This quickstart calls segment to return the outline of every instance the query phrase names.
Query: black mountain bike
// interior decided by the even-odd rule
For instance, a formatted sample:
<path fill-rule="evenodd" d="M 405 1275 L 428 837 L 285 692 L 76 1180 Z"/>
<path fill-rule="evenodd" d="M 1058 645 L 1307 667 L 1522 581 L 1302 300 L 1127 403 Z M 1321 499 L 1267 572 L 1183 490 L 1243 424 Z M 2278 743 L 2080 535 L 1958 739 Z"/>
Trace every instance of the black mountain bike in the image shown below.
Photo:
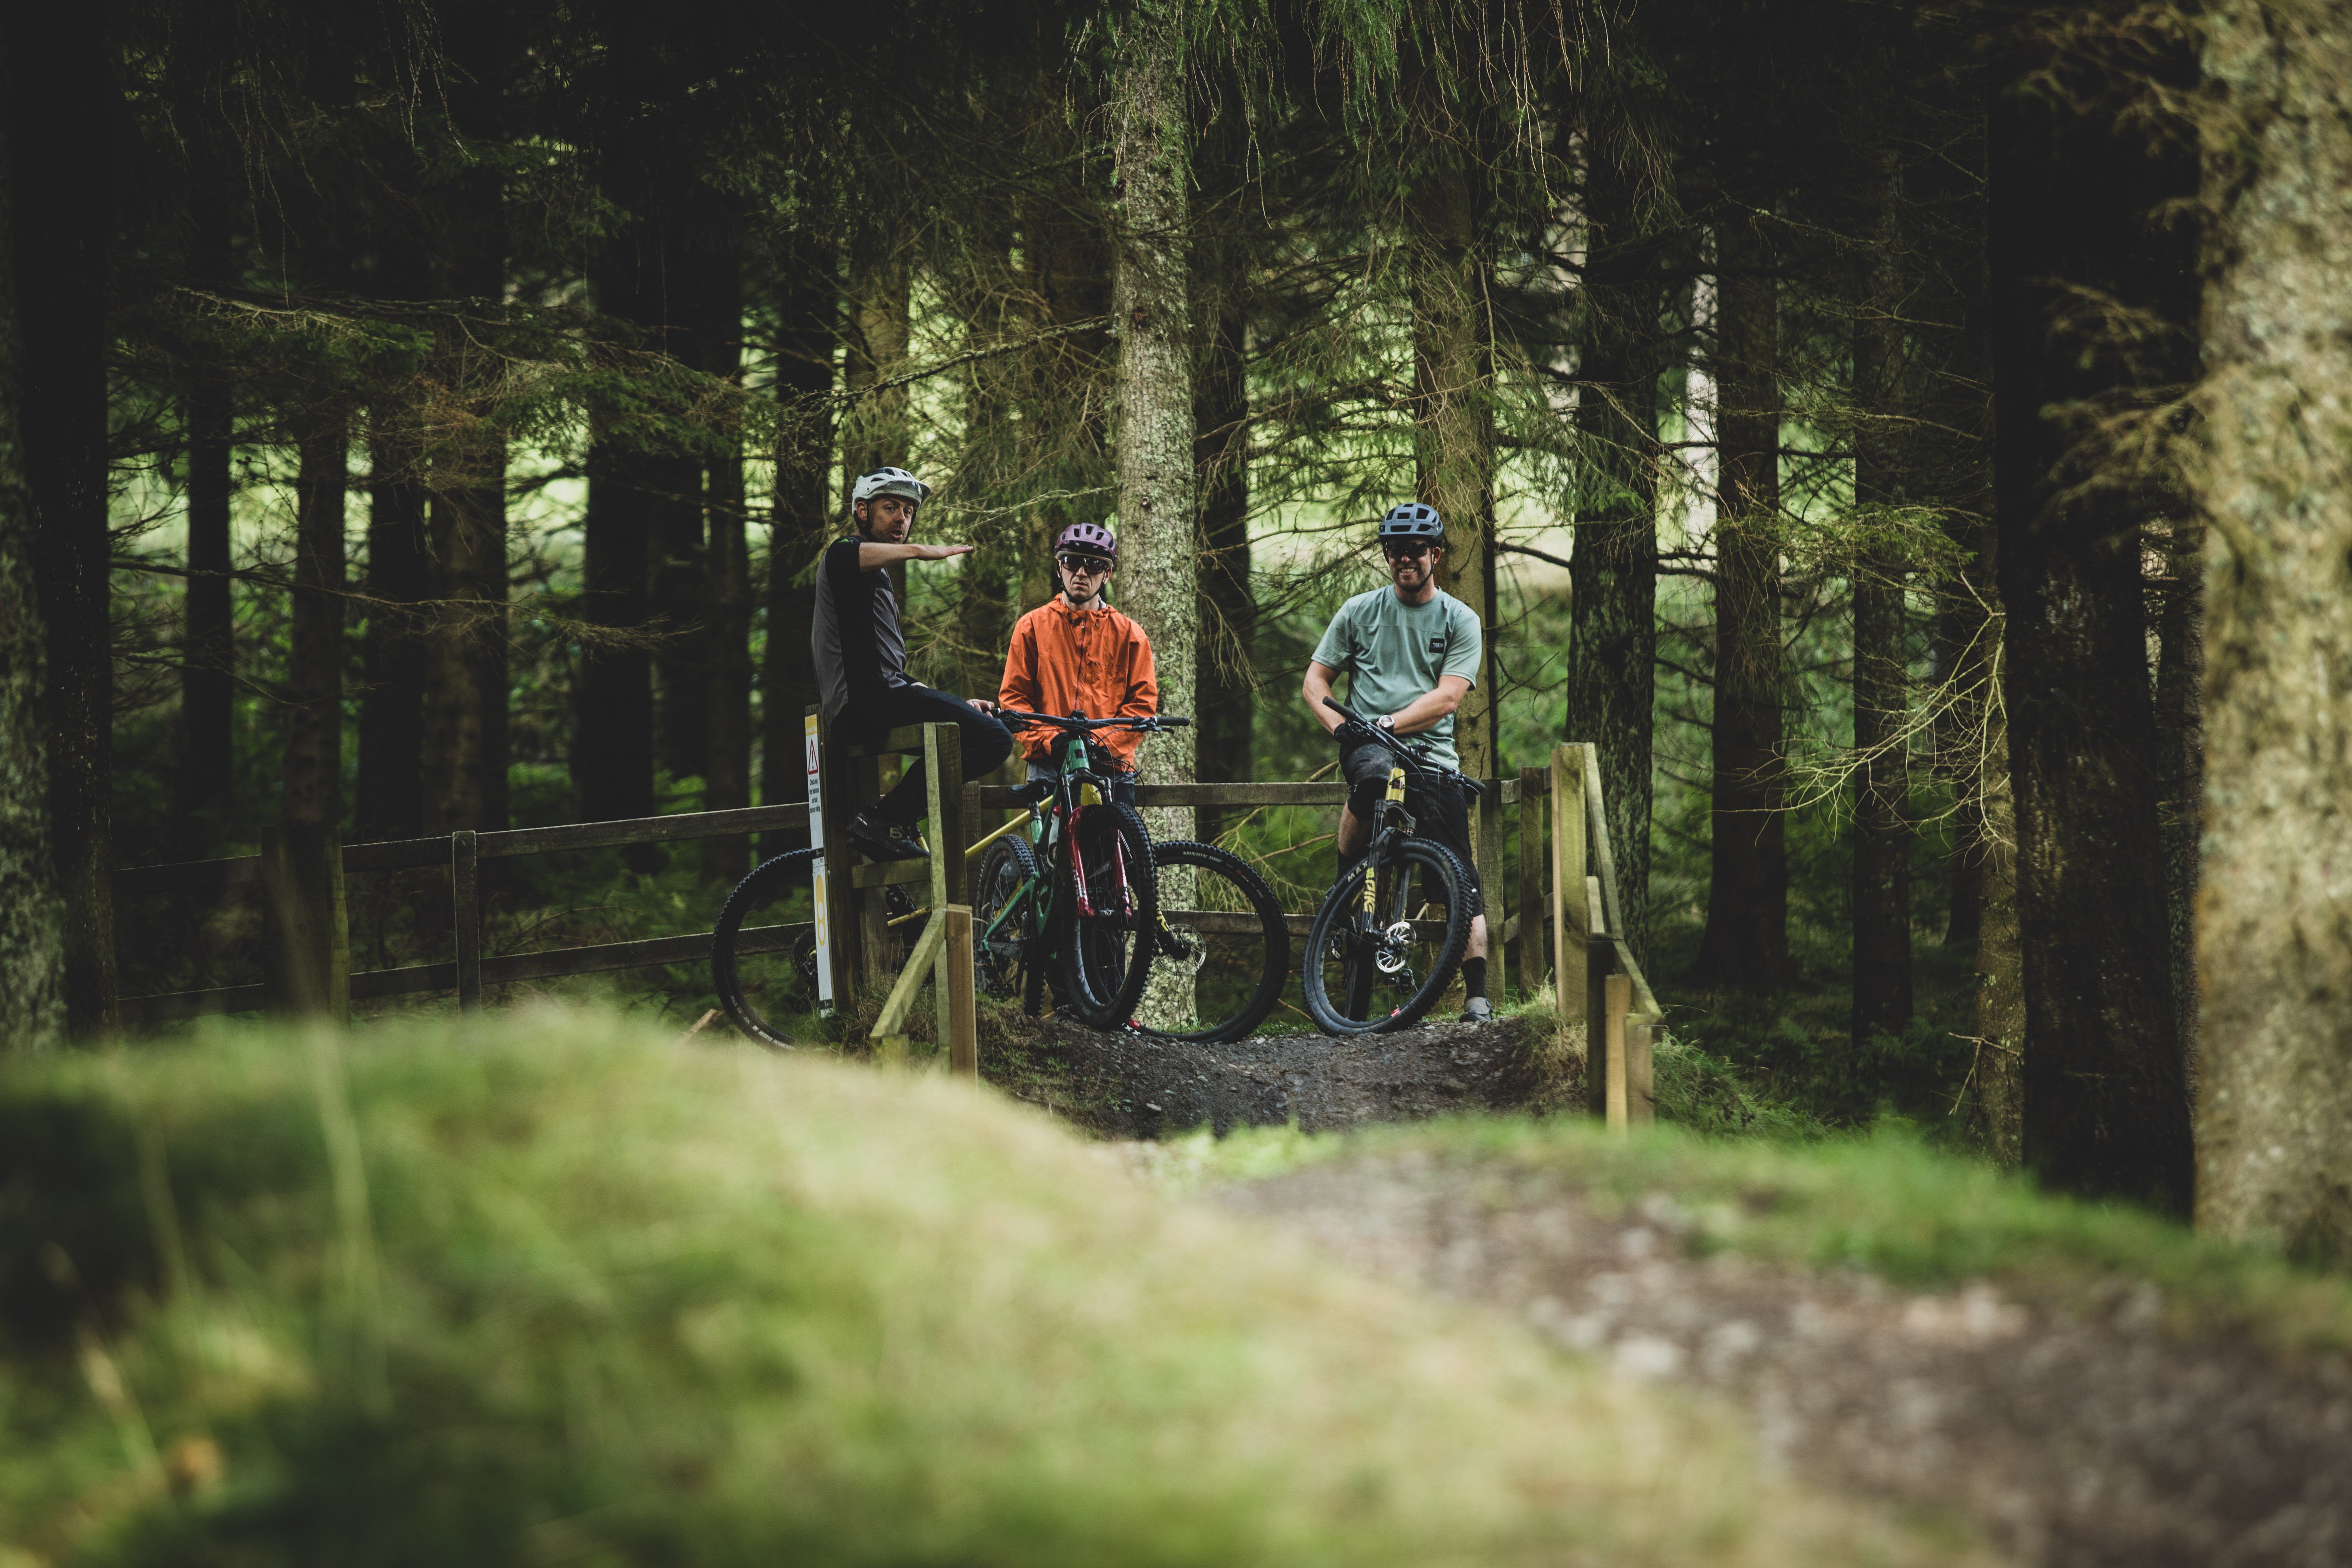
<path fill-rule="evenodd" d="M 1326 703 L 1388 748 L 1393 757 L 1384 797 L 1375 805 L 1368 849 L 1344 867 L 1310 925 L 1303 989 L 1307 1010 L 1320 1029 L 1336 1036 L 1359 1035 L 1410 1026 L 1425 1015 L 1452 983 L 1466 948 L 1471 920 L 1463 891 L 1469 879 L 1458 858 L 1443 844 L 1414 836 L 1415 820 L 1404 806 L 1409 776 L 1433 789 L 1472 783 L 1423 762 L 1397 739 L 1330 697 Z"/>
<path fill-rule="evenodd" d="M 793 1029 L 805 1029 L 820 1010 L 814 927 L 813 873 L 816 849 L 791 850 L 760 864 L 732 889 L 717 921 L 712 953 L 713 980 L 723 1007 L 737 1028 L 755 1042 L 787 1049 L 796 1045 Z M 903 886 L 886 889 L 886 914 L 892 947 L 886 962 L 897 968 L 919 911 Z"/>
<path fill-rule="evenodd" d="M 1020 998 L 1032 1015 L 1040 1011 L 1049 972 L 1058 973 L 1057 1007 L 1098 1028 L 1132 1025 L 1149 1034 L 1205 1042 L 1234 1040 L 1253 1032 L 1277 1003 L 1288 963 L 1288 938 L 1279 904 L 1263 879 L 1235 856 L 1192 840 L 1150 844 L 1138 813 L 1113 801 L 1111 770 L 1093 744 L 1094 734 L 1111 728 L 1151 732 L 1190 722 L 1181 718 L 1091 720 L 1007 711 L 1007 722 L 1049 725 L 1069 735 L 1056 777 L 1040 789 L 1025 827 L 991 845 L 973 875 L 973 896 L 981 982 L 993 995 Z M 1100 828 L 1089 823 L 1129 824 L 1145 853 L 1122 857 L 1124 871 L 1148 886 L 1129 891 L 1127 906 L 1150 914 L 1139 928 L 1104 921 L 1105 894 L 1096 887 L 1112 875 Z M 1140 1017 L 1136 1015 L 1154 965 L 1161 977 Z M 1140 952 L 1133 938 L 1139 929 L 1151 938 Z"/>

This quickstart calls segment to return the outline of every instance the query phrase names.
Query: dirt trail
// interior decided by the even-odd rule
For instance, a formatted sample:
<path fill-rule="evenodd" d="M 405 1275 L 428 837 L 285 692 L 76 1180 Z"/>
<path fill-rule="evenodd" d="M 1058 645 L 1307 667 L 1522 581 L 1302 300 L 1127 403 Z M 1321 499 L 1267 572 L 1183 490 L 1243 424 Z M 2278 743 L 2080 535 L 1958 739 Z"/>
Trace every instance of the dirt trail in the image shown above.
<path fill-rule="evenodd" d="M 1455 1111 L 1523 1110 L 1558 1093 L 1556 1066 L 1543 1053 L 1558 1047 L 1528 1037 L 1515 1019 L 1480 1023 L 1440 1022 L 1397 1033 L 1341 1041 L 1318 1035 L 1255 1037 L 1234 1045 L 1203 1046 L 1128 1034 L 1105 1035 L 1048 1021 L 1039 1033 L 1089 1107 L 1086 1119 L 1103 1131 L 1147 1140 L 1208 1125 L 1222 1134 L 1237 1125 L 1281 1125 L 1294 1120 L 1306 1131 L 1337 1131 L 1375 1122 L 1415 1121 Z"/>
<path fill-rule="evenodd" d="M 2337 1361 L 2289 1369 L 2228 1343 L 2185 1344 L 2159 1335 L 2151 1288 L 2120 1286 L 2104 1313 L 2088 1321 L 2038 1310 L 1980 1285 L 1944 1296 L 1906 1294 L 1862 1274 L 1821 1274 L 1691 1254 L 1689 1221 L 1661 1194 L 1618 1218 L 1602 1217 L 1555 1175 L 1409 1154 L 1359 1159 L 1223 1191 L 1218 1201 L 1300 1234 L 1359 1268 L 1510 1311 L 1562 1345 L 1604 1356 L 1626 1375 L 1675 1380 L 1727 1395 L 1747 1409 L 1767 1454 L 1818 1484 L 1937 1512 L 1958 1512 L 2020 1562 L 2054 1566 L 2352 1565 L 2352 1371 Z"/>

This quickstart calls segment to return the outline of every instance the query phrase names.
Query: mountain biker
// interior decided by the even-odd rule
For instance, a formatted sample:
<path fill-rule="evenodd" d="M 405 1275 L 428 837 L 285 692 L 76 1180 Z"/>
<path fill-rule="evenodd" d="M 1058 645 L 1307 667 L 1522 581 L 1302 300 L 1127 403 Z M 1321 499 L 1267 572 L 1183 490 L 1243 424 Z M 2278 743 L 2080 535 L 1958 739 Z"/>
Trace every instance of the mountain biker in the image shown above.
<path fill-rule="evenodd" d="M 851 510 L 856 531 L 827 547 L 817 571 L 812 644 L 823 709 L 836 739 L 871 742 L 899 725 L 953 721 L 961 731 L 962 767 L 967 777 L 977 777 L 997 767 L 1011 752 L 1012 736 L 987 700 L 970 700 L 924 686 L 907 676 L 899 601 L 887 568 L 897 562 L 945 560 L 970 552 L 974 546 L 908 543 L 915 517 L 930 489 L 904 469 L 887 466 L 855 481 Z M 882 801 L 850 822 L 850 840 L 876 860 L 920 858 L 928 853 L 913 829 L 927 809 L 923 763 L 919 757 Z"/>
<path fill-rule="evenodd" d="M 1340 744 L 1340 770 L 1350 789 L 1337 834 L 1342 866 L 1367 846 L 1374 806 L 1382 795 L 1394 759 L 1387 747 L 1324 704 L 1340 670 L 1350 672 L 1349 703 L 1375 727 L 1404 738 L 1423 763 L 1444 770 L 1444 782 L 1433 785 L 1409 773 L 1406 803 L 1419 834 L 1450 848 L 1462 863 L 1472 920 L 1463 971 L 1465 991 L 1465 1021 L 1479 1021 L 1493 1016 L 1486 992 L 1487 934 L 1454 740 L 1454 712 L 1477 679 L 1483 648 L 1481 626 L 1473 609 L 1435 585 L 1444 546 L 1444 522 L 1434 507 L 1407 502 L 1391 509 L 1377 528 L 1391 584 L 1350 597 L 1335 616 L 1312 655 L 1301 689 L 1312 712 Z"/>
<path fill-rule="evenodd" d="M 1003 708 L 1067 717 L 1139 718 L 1157 712 L 1159 698 L 1152 648 L 1140 627 L 1105 602 L 1104 592 L 1117 562 L 1118 543 L 1110 528 L 1082 521 L 1064 529 L 1054 542 L 1057 592 L 1051 601 L 1024 615 L 1013 632 L 998 697 Z M 1113 797 L 1131 805 L 1136 754 L 1144 737 L 1137 731 L 1108 730 L 1094 733 L 1094 744 L 1110 759 L 1117 774 Z M 1031 785 L 1051 780 L 1058 771 L 1058 753 L 1070 739 L 1066 732 L 1033 725 L 1021 734 Z"/>

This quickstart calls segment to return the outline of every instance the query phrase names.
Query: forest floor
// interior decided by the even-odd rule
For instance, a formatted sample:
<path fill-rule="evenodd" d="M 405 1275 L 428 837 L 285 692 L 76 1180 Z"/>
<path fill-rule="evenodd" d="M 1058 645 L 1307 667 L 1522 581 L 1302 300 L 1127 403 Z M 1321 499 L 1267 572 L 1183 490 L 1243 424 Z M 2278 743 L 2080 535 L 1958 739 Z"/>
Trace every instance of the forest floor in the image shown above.
<path fill-rule="evenodd" d="M 2156 1285 L 2118 1271 L 2089 1291 L 2037 1289 L 2030 1275 L 1909 1289 L 1859 1268 L 1814 1268 L 1718 1246 L 1696 1216 L 1701 1197 L 1664 1184 L 1629 1202 L 1580 1183 L 1574 1168 L 1470 1148 L 1439 1130 L 1423 1143 L 1374 1141 L 1286 1173 L 1213 1187 L 1209 1197 L 1368 1273 L 1508 1314 L 1564 1348 L 1601 1358 L 1625 1377 L 1674 1383 L 1738 1406 L 1768 1459 L 1823 1488 L 1960 1527 L 2024 1563 L 2060 1565 L 2352 1564 L 2352 1369 L 2340 1352 L 2282 1353 L 2208 1314 L 2185 1330 Z M 1033 1044 L 1055 1057 L 1064 1110 L 1115 1139 L 1111 1156 L 1161 1182 L 1195 1155 L 1158 1139 L 1193 1129 L 1294 1123 L 1305 1133 L 1481 1111 L 1570 1107 L 1577 1043 L 1518 1019 L 1478 1026 L 1448 1023 L 1351 1042 L 1305 1035 L 1211 1047 L 1045 1026 Z"/>

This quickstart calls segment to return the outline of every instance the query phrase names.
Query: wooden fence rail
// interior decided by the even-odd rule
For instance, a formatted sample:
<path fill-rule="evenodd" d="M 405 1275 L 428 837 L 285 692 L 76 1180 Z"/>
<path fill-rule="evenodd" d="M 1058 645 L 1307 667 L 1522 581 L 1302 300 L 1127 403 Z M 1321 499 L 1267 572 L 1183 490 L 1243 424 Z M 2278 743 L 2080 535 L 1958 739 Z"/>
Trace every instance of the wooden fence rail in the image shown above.
<path fill-rule="evenodd" d="M 185 893 L 214 900 L 257 889 L 265 905 L 265 981 L 125 999 L 125 1023 L 143 1026 L 209 1013 L 269 1009 L 340 1013 L 352 1002 L 454 990 L 463 1006 L 478 1006 L 485 986 L 707 960 L 712 931 L 541 952 L 486 954 L 478 879 L 480 860 L 534 854 L 631 847 L 806 828 L 808 806 L 798 802 L 736 810 L 339 846 L 328 831 L 276 830 L 259 855 L 125 869 L 112 879 L 117 900 Z M 1472 819 L 1475 857 L 1489 910 L 1489 950 L 1497 981 L 1513 968 L 1523 996 L 1554 984 L 1562 1016 L 1587 1020 L 1589 1103 L 1617 1130 L 1654 1120 L 1653 1044 L 1663 1013 L 1623 934 L 1622 898 L 1607 827 L 1597 752 L 1588 744 L 1560 743 L 1546 766 L 1488 781 Z M 863 984 L 888 988 L 895 1037 L 925 970 L 940 982 L 953 1071 L 972 1071 L 969 955 L 972 933 L 959 850 L 984 844 L 983 813 L 1024 809 L 1010 788 L 961 782 L 950 726 L 921 726 L 849 752 L 867 770 L 892 752 L 927 755 L 936 860 L 857 867 L 831 883 L 833 929 L 866 951 L 864 962 L 838 963 L 845 1000 Z M 444 962 L 350 973 L 342 880 L 352 872 L 446 868 L 452 899 L 452 959 Z M 1140 784 L 1139 806 L 1338 807 L 1347 790 L 1335 782 Z M 880 962 L 887 921 L 862 893 L 900 884 L 927 884 L 931 899 L 915 963 L 901 969 Z M 741 933 L 748 952 L 782 951 L 809 926 L 757 927 Z M 861 800 L 825 813 L 834 865 L 851 861 L 842 826 Z M 1517 808 L 1517 889 L 1504 876 L 1505 808 Z M 1305 936 L 1312 913 L 1285 913 L 1293 936 Z M 1255 929 L 1250 916 L 1230 915 L 1235 932 Z M 856 790 L 869 797 L 881 780 L 872 776 Z M 1500 963 L 1517 942 L 1517 965 Z"/>

